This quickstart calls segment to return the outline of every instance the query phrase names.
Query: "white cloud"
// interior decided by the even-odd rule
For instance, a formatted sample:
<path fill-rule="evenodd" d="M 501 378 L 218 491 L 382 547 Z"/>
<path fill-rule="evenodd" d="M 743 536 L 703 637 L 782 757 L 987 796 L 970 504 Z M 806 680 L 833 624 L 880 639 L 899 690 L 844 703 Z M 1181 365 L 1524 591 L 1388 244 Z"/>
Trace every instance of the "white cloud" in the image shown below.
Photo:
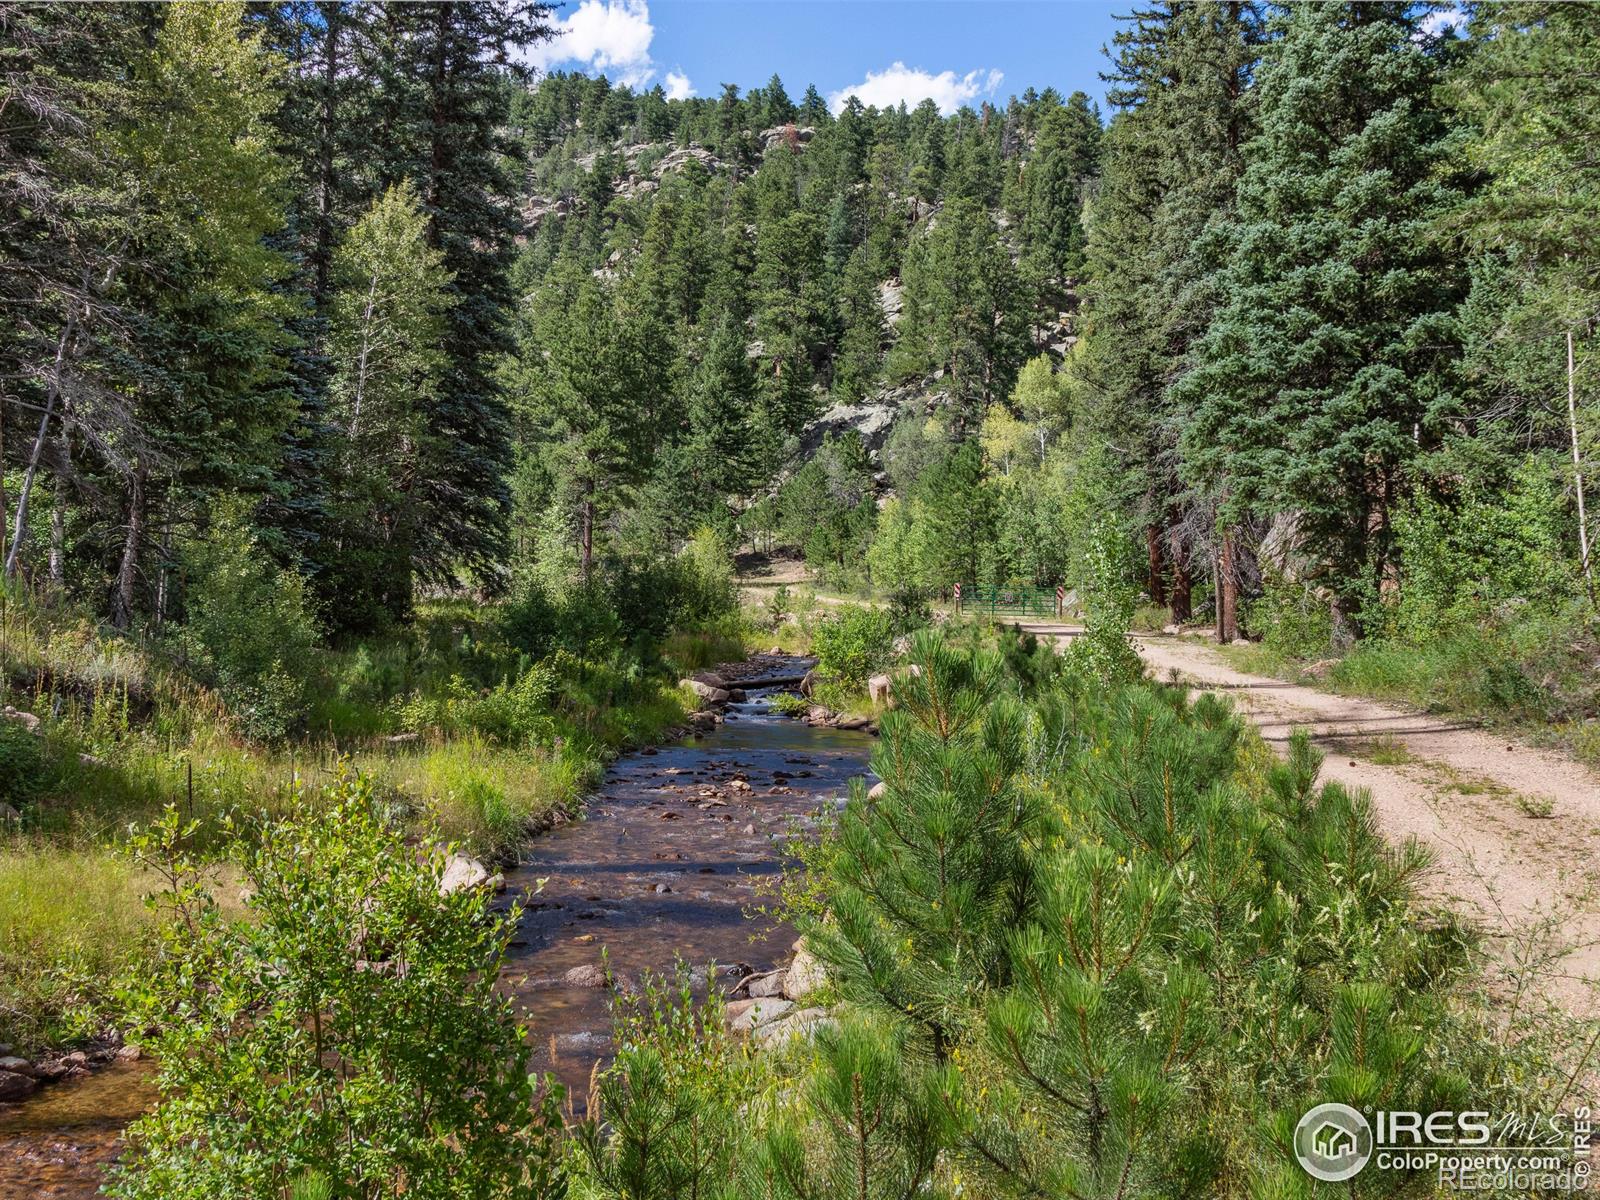
<path fill-rule="evenodd" d="M 606 74 L 612 81 L 640 88 L 654 78 L 655 70 L 649 51 L 655 33 L 646 0 L 585 0 L 566 17 L 554 22 L 557 36 L 530 49 L 526 61 L 540 69 L 568 63 Z"/>
<path fill-rule="evenodd" d="M 667 73 L 664 79 L 666 96 L 668 100 L 682 100 L 690 98 L 695 94 L 692 82 L 683 72 L 674 70 Z"/>
<path fill-rule="evenodd" d="M 1452 7 L 1429 12 L 1420 23 L 1420 31 L 1426 35 L 1439 36 L 1458 29 L 1466 24 L 1466 14 L 1457 7 Z"/>
<path fill-rule="evenodd" d="M 903 101 L 911 108 L 925 99 L 932 99 L 942 113 L 948 115 L 982 95 L 992 95 L 1003 80 L 1003 73 L 997 70 L 976 70 L 959 77 L 950 69 L 935 75 L 920 69 L 908 68 L 903 62 L 897 61 L 881 72 L 868 71 L 864 82 L 830 93 L 829 106 L 836 113 L 840 111 L 849 97 L 854 94 L 864 105 L 880 108 L 894 107 Z"/>

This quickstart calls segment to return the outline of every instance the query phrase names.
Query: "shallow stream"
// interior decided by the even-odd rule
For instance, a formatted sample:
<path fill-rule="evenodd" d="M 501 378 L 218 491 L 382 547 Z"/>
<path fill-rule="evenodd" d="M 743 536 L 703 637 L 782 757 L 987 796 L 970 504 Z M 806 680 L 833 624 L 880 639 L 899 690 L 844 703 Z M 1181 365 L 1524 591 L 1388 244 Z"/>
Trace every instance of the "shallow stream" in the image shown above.
<path fill-rule="evenodd" d="M 744 970 L 773 968 L 790 957 L 794 931 L 752 912 L 783 867 L 782 843 L 793 825 L 846 793 L 850 779 L 867 772 L 872 740 L 868 734 L 810 726 L 769 711 L 770 688 L 748 687 L 746 701 L 728 706 L 723 725 L 682 742 L 628 755 L 611 766 L 584 819 L 559 828 L 535 841 L 522 865 L 507 874 L 507 900 L 525 896 L 526 911 L 503 976 L 525 1011 L 535 1045 L 535 1069 L 555 1071 L 581 1103 L 593 1065 L 610 1057 L 610 990 L 567 983 L 572 968 L 606 964 L 617 977 L 635 984 L 645 972 L 667 973 L 678 958 L 698 973 L 714 962 L 730 985 Z M 77 1080 L 48 1087 L 22 1105 L 0 1105 L 0 1200 L 84 1200 L 97 1194 L 104 1166 L 118 1154 L 122 1129 L 156 1100 L 148 1063 L 118 1064 Z M 750 663 L 751 679 L 795 676 L 811 664 L 801 660 L 765 656 Z"/>

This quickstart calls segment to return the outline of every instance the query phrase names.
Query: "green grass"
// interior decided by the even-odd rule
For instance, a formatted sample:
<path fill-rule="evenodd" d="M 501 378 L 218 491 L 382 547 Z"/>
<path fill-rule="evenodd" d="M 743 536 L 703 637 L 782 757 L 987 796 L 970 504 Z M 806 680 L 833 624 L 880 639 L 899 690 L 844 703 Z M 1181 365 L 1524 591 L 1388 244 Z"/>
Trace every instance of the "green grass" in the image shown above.
<path fill-rule="evenodd" d="M 1526 616 L 1506 625 L 1464 626 L 1442 632 L 1425 644 L 1375 637 L 1362 641 L 1341 658 L 1313 657 L 1290 653 L 1267 642 L 1243 647 L 1221 647 L 1223 657 L 1242 670 L 1289 679 L 1344 694 L 1408 703 L 1427 710 L 1476 720 L 1564 750 L 1600 769 L 1600 635 L 1586 613 L 1572 612 Z"/>
<path fill-rule="evenodd" d="M 140 899 L 148 884 L 128 861 L 108 849 L 68 849 L 16 840 L 0 844 L 0 1039 L 26 1054 L 45 1046 L 72 1044 L 101 1031 L 115 981 L 148 951 L 154 920 Z"/>

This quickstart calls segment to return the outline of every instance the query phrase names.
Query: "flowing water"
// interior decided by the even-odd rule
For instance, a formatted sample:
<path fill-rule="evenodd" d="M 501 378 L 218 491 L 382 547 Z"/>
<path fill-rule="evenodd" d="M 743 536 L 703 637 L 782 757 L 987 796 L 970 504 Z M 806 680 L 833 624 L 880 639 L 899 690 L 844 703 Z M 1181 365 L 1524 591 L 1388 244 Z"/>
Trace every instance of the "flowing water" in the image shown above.
<path fill-rule="evenodd" d="M 507 875 L 507 901 L 523 897 L 526 909 L 503 976 L 526 1016 L 535 1045 L 535 1068 L 555 1071 L 581 1101 L 592 1066 L 609 1057 L 611 991 L 565 983 L 571 968 L 606 964 L 617 977 L 636 982 L 645 972 L 670 973 L 677 958 L 699 973 L 715 962 L 725 977 L 777 966 L 790 957 L 794 931 L 751 912 L 784 864 L 781 844 L 795 823 L 845 795 L 850 779 L 866 773 L 872 738 L 862 733 L 812 727 L 769 711 L 770 690 L 747 686 L 748 700 L 727 708 L 725 723 L 704 735 L 619 759 L 588 806 L 586 818 L 538 838 L 521 866 Z M 155 1101 L 149 1066 L 122 1063 L 88 1076 L 43 1089 L 24 1105 L 0 1105 L 0 1200 L 95 1196 L 106 1164 L 118 1154 L 122 1129 Z M 766 677 L 793 676 L 810 664 L 799 659 L 762 658 L 753 665 Z"/>

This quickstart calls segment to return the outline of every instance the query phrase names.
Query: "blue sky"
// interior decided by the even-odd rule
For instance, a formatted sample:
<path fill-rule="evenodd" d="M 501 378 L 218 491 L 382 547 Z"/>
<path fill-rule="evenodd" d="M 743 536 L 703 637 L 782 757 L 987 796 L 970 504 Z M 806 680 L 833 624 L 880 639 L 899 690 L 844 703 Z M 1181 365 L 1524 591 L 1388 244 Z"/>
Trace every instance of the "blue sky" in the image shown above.
<path fill-rule="evenodd" d="M 916 102 L 930 96 L 946 111 L 989 98 L 1002 105 L 1011 94 L 1053 86 L 1064 95 L 1080 89 L 1101 100 L 1105 86 L 1097 75 L 1106 63 L 1101 51 L 1117 25 L 1111 13 L 1129 9 L 1131 0 L 964 0 L 584 0 L 562 6 L 556 13 L 566 35 L 533 54 L 534 64 L 552 69 L 585 70 L 639 86 L 663 85 L 670 95 L 716 96 L 724 83 L 737 83 L 742 90 L 763 84 L 776 71 L 795 100 L 811 82 L 836 106 L 853 90 L 869 103 Z"/>

